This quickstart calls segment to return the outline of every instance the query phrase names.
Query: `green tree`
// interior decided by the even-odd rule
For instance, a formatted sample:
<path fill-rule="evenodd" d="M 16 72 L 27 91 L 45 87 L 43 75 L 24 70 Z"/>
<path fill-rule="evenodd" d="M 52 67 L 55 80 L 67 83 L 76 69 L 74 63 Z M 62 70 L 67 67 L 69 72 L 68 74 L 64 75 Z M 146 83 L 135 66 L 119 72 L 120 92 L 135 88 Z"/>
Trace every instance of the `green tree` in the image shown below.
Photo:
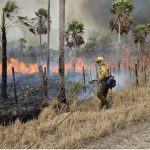
<path fill-rule="evenodd" d="M 73 68 L 75 72 L 76 57 L 76 52 L 77 48 L 84 44 L 84 40 L 83 36 L 84 32 L 84 25 L 78 21 L 76 20 L 72 21 L 72 22 L 68 24 L 68 27 L 66 33 L 66 38 L 67 46 L 71 48 L 75 48 L 73 49 L 74 53 L 74 55 Z"/>
<path fill-rule="evenodd" d="M 141 44 L 144 44 L 147 36 L 148 36 L 148 35 L 150 31 L 149 25 L 141 24 L 140 25 L 136 25 L 133 30 L 134 41 L 138 46 L 138 60 L 140 56 L 140 50 Z"/>
<path fill-rule="evenodd" d="M 48 45 L 47 50 L 47 75 L 49 75 L 50 69 L 50 53 L 51 55 L 50 50 L 50 4 L 51 6 L 50 0 L 48 0 L 48 17 L 47 26 L 48 30 L 47 37 L 47 41 Z"/>
<path fill-rule="evenodd" d="M 110 29 L 113 30 L 111 31 L 116 30 L 118 34 L 118 59 L 120 59 L 120 49 L 121 39 L 121 35 L 126 34 L 130 31 L 131 27 L 131 26 L 133 23 L 133 19 L 130 15 L 134 8 L 132 0 L 116 0 L 112 5 L 112 7 L 111 12 L 113 16 L 111 17 L 110 24 Z M 120 60 L 118 60 L 118 64 L 120 67 Z"/>
<path fill-rule="evenodd" d="M 93 55 L 94 57 L 98 57 L 100 55 L 99 53 L 101 52 L 101 56 L 103 52 L 103 56 L 104 55 L 108 53 L 110 53 L 110 47 L 112 47 L 111 33 L 109 32 L 91 32 L 89 36 L 87 42 L 85 46 L 85 50 L 83 51 L 87 52 L 94 52 L 94 54 L 95 54 L 96 51 L 96 55 Z M 90 53 L 88 54 L 92 55 Z"/>
<path fill-rule="evenodd" d="M 65 72 L 64 57 L 65 40 L 65 0 L 59 0 L 59 10 L 60 8 L 59 13 L 59 73 L 58 88 L 58 101 L 62 103 L 66 103 L 67 101 L 66 102 L 65 86 Z"/>
<path fill-rule="evenodd" d="M 7 33 L 9 29 L 13 27 L 20 22 L 21 23 L 26 27 L 33 33 L 34 33 L 34 31 L 31 26 L 27 17 L 18 16 L 19 12 L 19 8 L 15 2 L 11 1 L 7 1 L 5 5 L 2 9 L 2 14 L 1 18 L 2 18 L 0 27 L 2 39 L 2 89 L 1 94 L 2 100 L 6 100 L 7 98 Z"/>
<path fill-rule="evenodd" d="M 36 12 L 35 13 L 36 17 L 32 19 L 32 20 L 35 25 L 36 31 L 39 36 L 40 42 L 40 61 L 42 58 L 42 36 L 43 34 L 47 34 L 48 30 L 47 26 L 48 16 L 48 11 L 45 9 L 41 8 Z"/>
<path fill-rule="evenodd" d="M 20 38 L 19 41 L 19 46 L 21 54 L 21 59 L 22 57 L 23 52 L 26 48 L 26 46 L 27 40 L 23 38 Z"/>

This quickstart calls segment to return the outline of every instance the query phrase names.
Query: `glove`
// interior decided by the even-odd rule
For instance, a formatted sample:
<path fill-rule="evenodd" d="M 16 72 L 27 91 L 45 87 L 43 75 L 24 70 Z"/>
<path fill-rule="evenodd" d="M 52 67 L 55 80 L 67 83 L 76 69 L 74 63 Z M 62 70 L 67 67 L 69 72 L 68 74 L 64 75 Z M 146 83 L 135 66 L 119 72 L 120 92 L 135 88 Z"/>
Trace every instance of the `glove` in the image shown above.
<path fill-rule="evenodd" d="M 93 83 L 97 81 L 97 80 L 93 80 L 88 83 L 93 84 L 95 84 Z"/>

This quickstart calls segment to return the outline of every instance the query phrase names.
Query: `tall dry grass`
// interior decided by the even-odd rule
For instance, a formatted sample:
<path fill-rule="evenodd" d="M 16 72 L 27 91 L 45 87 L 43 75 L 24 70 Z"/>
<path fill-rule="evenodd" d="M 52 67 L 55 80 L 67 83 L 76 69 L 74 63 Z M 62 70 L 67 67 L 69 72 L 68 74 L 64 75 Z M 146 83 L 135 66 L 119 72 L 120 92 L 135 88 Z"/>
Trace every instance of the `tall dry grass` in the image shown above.
<path fill-rule="evenodd" d="M 126 128 L 130 124 L 132 124 L 142 120 L 146 120 L 150 115 L 150 83 L 145 87 L 145 86 L 137 88 L 133 86 L 133 87 L 127 89 L 116 93 L 112 91 L 109 95 L 109 98 L 112 100 L 113 104 L 112 108 L 108 110 L 99 110 L 100 101 L 96 97 L 89 100 L 82 104 L 77 111 L 73 113 L 71 117 L 69 118 L 54 131 L 48 134 L 45 138 L 40 138 L 44 135 L 58 123 L 70 113 L 56 114 L 52 107 L 46 108 L 44 109 L 37 120 L 30 121 L 25 124 L 21 124 L 18 119 L 13 125 L 6 127 L 0 126 L 0 148 L 28 148 L 29 144 L 33 144 L 31 148 L 82 148 L 82 145 L 87 144 L 93 139 L 105 136 L 119 129 Z"/>

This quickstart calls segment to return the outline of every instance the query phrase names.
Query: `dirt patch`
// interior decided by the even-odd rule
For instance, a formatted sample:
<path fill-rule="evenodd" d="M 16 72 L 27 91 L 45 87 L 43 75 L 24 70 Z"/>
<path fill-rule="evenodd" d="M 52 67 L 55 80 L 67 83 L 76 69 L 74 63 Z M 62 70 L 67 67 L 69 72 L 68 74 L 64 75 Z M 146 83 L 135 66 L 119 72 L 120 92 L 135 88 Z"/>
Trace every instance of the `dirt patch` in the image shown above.
<path fill-rule="evenodd" d="M 115 132 L 117 133 L 112 134 L 109 136 L 97 139 L 98 140 L 94 140 L 87 145 L 82 147 L 82 148 L 89 149 L 124 149 L 146 149 L 150 148 L 150 119 L 149 119 L 145 122 L 141 122 L 135 125 L 129 126 L 128 128 Z"/>

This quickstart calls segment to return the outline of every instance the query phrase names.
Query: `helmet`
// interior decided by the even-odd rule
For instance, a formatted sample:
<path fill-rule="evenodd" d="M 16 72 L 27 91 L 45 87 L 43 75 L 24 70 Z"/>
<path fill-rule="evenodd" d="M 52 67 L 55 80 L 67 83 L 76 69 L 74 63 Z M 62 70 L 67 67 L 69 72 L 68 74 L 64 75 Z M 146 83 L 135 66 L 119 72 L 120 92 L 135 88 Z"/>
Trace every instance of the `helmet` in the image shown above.
<path fill-rule="evenodd" d="M 100 62 L 104 60 L 104 58 L 102 57 L 97 57 L 96 60 L 96 62 Z"/>

